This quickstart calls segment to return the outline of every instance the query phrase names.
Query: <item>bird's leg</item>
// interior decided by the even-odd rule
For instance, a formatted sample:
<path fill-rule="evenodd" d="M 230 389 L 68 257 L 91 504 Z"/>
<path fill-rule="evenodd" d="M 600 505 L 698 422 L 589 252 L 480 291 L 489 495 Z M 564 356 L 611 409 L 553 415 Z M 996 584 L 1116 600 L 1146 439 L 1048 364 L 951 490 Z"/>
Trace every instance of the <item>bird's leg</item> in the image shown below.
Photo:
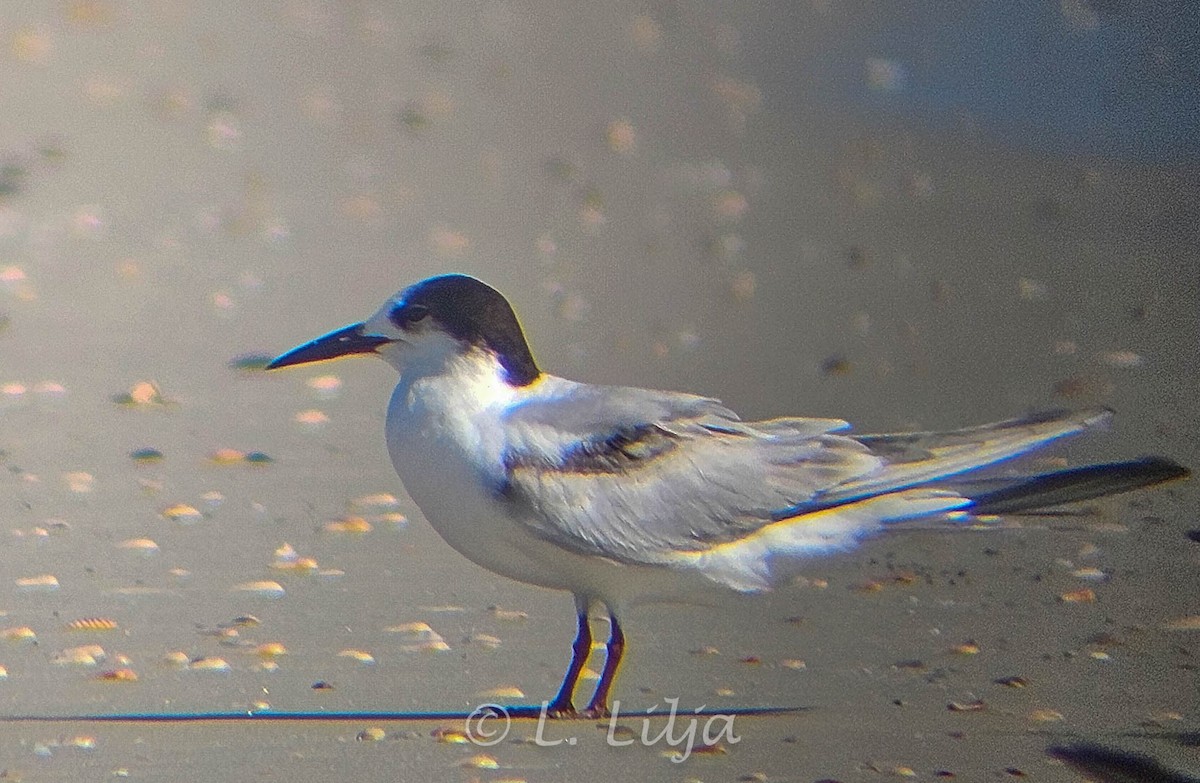
<path fill-rule="evenodd" d="M 624 652 L 625 638 L 617 619 L 610 611 L 611 634 L 606 647 L 606 658 L 599 682 L 593 695 L 585 711 L 586 715 L 591 718 L 605 718 L 611 716 L 608 699 L 612 687 Z"/>
<path fill-rule="evenodd" d="M 557 694 L 547 708 L 547 715 L 556 718 L 569 718 L 577 715 L 573 702 L 573 694 L 580 675 L 590 653 L 592 641 L 589 623 L 587 602 L 576 599 L 577 611 L 578 629 L 576 638 L 572 646 L 572 656 L 570 664 Z"/>

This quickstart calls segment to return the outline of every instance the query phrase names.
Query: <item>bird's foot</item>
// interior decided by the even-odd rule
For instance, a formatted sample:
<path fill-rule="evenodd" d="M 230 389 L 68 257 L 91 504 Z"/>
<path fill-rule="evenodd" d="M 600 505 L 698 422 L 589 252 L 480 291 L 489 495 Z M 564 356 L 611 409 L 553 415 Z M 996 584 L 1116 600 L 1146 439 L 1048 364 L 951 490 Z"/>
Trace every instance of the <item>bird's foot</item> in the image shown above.
<path fill-rule="evenodd" d="M 555 719 L 576 719 L 582 716 L 569 699 L 565 700 L 556 700 L 548 704 L 545 709 L 545 714 L 548 718 Z"/>
<path fill-rule="evenodd" d="M 595 720 L 611 718 L 612 714 L 607 704 L 590 703 L 583 711 L 579 712 L 579 717 Z"/>
<path fill-rule="evenodd" d="M 548 704 L 545 709 L 546 718 L 561 720 L 583 719 L 587 720 L 606 719 L 611 717 L 611 711 L 606 704 L 591 703 L 586 708 L 579 710 L 569 701 L 561 702 L 555 701 Z"/>

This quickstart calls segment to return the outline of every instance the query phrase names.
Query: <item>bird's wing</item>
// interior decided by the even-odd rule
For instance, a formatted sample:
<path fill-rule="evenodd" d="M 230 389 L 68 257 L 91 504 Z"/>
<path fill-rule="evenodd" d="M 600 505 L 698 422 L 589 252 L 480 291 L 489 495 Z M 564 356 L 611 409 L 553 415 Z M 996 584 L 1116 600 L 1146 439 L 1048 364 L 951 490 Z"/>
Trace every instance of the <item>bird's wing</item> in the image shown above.
<path fill-rule="evenodd" d="M 956 480 L 960 476 L 1027 453 L 1062 438 L 1111 423 L 1112 411 L 1105 409 L 1091 409 L 1082 411 L 1050 410 L 989 424 L 949 431 L 856 435 L 852 437 L 884 461 L 883 469 L 834 487 L 811 501 L 783 511 L 784 515 L 791 516 L 934 483 L 961 491 L 966 496 L 974 498 L 977 493 L 968 481 Z"/>
<path fill-rule="evenodd" d="M 677 554 L 700 552 L 749 538 L 768 528 L 826 524 L 829 510 L 845 506 L 852 520 L 854 504 L 871 503 L 873 523 L 856 520 L 863 533 L 884 522 L 963 506 L 971 494 L 955 492 L 955 477 L 1017 456 L 1107 421 L 1108 411 L 1052 412 L 956 431 L 853 436 L 838 433 L 849 426 L 841 420 L 790 418 L 744 423 L 715 400 L 683 394 L 628 388 L 577 385 L 512 408 L 506 418 L 505 474 L 498 487 L 518 520 L 538 536 L 572 551 L 633 563 L 671 562 Z M 893 504 L 872 501 L 884 495 L 897 499 Z"/>
<path fill-rule="evenodd" d="M 515 517 L 539 536 L 570 550 L 626 562 L 661 563 L 675 552 L 702 549 L 736 539 L 773 521 L 775 512 L 816 497 L 834 487 L 869 476 L 880 469 L 883 461 L 860 442 L 833 433 L 848 426 L 841 420 L 792 418 L 747 423 L 711 398 L 630 388 L 573 385 L 513 407 L 505 419 L 506 447 L 500 492 L 509 502 Z"/>

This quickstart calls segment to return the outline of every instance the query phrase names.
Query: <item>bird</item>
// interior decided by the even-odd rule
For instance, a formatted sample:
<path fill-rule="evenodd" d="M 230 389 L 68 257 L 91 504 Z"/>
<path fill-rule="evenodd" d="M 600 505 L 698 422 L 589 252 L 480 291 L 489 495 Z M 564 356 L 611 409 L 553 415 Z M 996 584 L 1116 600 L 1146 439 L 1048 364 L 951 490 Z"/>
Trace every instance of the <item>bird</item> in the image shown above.
<path fill-rule="evenodd" d="M 408 495 L 445 542 L 477 565 L 513 580 L 573 594 L 578 625 L 569 665 L 556 695 L 541 706 L 553 719 L 611 716 L 610 696 L 627 643 L 621 622 L 629 608 L 648 602 L 705 603 L 705 596 L 731 591 L 756 594 L 770 589 L 811 559 L 843 552 L 892 526 L 923 520 L 954 527 L 957 523 L 1084 500 L 1188 476 L 1188 469 L 1166 458 L 1152 457 L 1025 476 L 980 477 L 981 470 L 1107 423 L 1110 410 L 1041 412 L 982 426 L 947 431 L 857 434 L 841 419 L 786 417 L 747 422 L 714 398 L 686 393 L 578 382 L 544 372 L 536 361 L 514 309 L 504 294 L 473 276 L 451 272 L 421 280 L 390 297 L 373 315 L 291 349 L 268 362 L 268 370 L 352 356 L 379 356 L 400 373 L 387 409 L 385 432 L 390 459 Z M 587 706 L 575 707 L 575 690 L 592 647 L 590 613 L 606 611 L 609 628 L 603 669 Z"/>

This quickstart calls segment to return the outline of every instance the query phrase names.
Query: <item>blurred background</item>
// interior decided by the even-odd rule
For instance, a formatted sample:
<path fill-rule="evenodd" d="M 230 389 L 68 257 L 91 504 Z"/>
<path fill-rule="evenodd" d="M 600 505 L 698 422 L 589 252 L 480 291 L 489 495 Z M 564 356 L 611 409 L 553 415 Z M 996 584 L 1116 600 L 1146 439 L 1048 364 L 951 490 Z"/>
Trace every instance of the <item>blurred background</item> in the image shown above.
<path fill-rule="evenodd" d="M 862 431 L 965 426 L 1045 407 L 1107 405 L 1118 410 L 1114 431 L 1076 445 L 1071 460 L 1163 454 L 1196 466 L 1200 342 L 1200 12 L 1194 4 L 1104 0 L 1042 0 L 953 10 L 935 2 L 412 2 L 47 0 L 0 6 L 0 448 L 0 520 L 10 532 L 0 580 L 0 708 L 8 715 L 224 709 L 468 709 L 504 685 L 540 702 L 558 684 L 573 627 L 568 597 L 506 582 L 471 565 L 443 545 L 404 495 L 386 457 L 381 428 L 393 371 L 365 360 L 266 376 L 263 358 L 371 313 L 392 292 L 431 274 L 462 270 L 491 282 L 513 301 L 544 369 L 584 381 L 684 389 L 720 398 L 746 418 L 799 415 L 846 417 Z M 901 773 L 1073 778 L 1041 753 L 1040 729 L 1146 747 L 1195 767 L 1196 749 L 1170 739 L 1196 730 L 1196 493 L 1185 485 L 1103 505 L 1065 530 L 899 536 L 817 567 L 812 583 L 728 610 L 648 609 L 629 629 L 631 653 L 619 694 L 642 709 L 675 694 L 686 704 L 807 704 L 813 716 L 745 725 L 746 742 L 675 766 L 653 749 L 610 750 L 589 726 L 579 747 L 492 749 L 508 778 L 552 781 L 610 768 L 657 779 L 875 779 Z M 0 765 L 37 780 L 99 770 L 148 779 L 253 768 L 300 778 L 332 769 L 393 777 L 400 762 L 428 776 L 498 779 L 464 749 L 430 739 L 430 726 L 385 725 L 385 743 L 353 743 L 363 724 L 221 727 L 0 724 Z M 445 639 L 445 654 L 407 651 L 397 626 L 425 621 Z M 992 681 L 1020 674 L 1043 688 L 1007 688 Z M 70 657 L 92 643 L 104 651 L 92 664 Z M 965 719 L 945 705 L 988 702 Z M 978 654 L 946 653 L 971 639 Z"/>

